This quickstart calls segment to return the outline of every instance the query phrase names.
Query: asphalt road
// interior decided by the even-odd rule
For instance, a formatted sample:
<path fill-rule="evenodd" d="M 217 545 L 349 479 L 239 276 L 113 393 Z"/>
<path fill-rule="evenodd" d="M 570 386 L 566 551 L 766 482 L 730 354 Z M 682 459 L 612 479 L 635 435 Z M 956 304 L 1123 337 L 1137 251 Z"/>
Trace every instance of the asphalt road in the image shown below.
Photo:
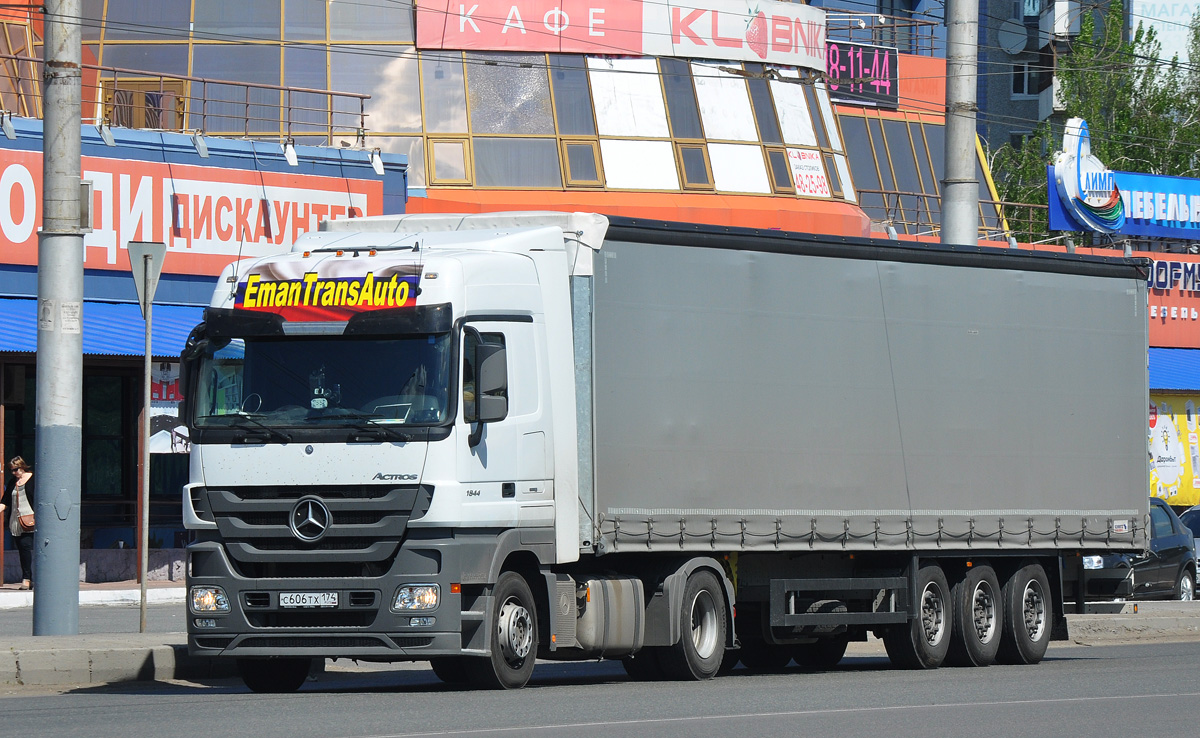
<path fill-rule="evenodd" d="M 88 606 L 79 608 L 79 634 L 116 633 L 139 633 L 140 609 L 138 605 L 118 606 Z M 147 631 L 155 633 L 184 632 L 187 626 L 185 604 L 147 605 Z M 32 607 L 0 610 L 0 644 L 7 638 L 32 635 Z"/>
<path fill-rule="evenodd" d="M 838 669 L 819 674 L 791 671 L 752 675 L 739 669 L 729 676 L 702 683 L 633 683 L 616 663 L 539 664 L 530 687 L 516 692 L 472 692 L 445 687 L 424 667 L 385 672 L 377 667 L 330 671 L 292 695 L 254 695 L 232 680 L 203 685 L 187 683 L 110 685 L 42 696 L 18 693 L 0 701 L 5 734 L 14 736 L 122 738 L 139 735 L 277 738 L 399 737 L 461 735 L 501 738 L 656 736 L 872 735 L 911 736 L 978 734 L 1012 737 L 1060 734 L 1183 736 L 1196 734 L 1192 707 L 1200 693 L 1192 678 L 1200 655 L 1200 642 L 1093 647 L 1053 646 L 1046 661 L 1037 666 L 904 672 L 891 669 L 883 656 L 849 656 Z"/>

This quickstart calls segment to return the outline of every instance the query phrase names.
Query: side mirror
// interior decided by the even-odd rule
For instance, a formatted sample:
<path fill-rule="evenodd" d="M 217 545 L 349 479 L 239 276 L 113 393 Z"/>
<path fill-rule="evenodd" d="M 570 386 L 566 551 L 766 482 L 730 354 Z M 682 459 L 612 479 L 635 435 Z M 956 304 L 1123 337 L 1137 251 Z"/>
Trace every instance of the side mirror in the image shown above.
<path fill-rule="evenodd" d="M 508 414 L 506 348 L 501 344 L 481 343 L 476 346 L 477 385 L 476 392 L 476 407 L 477 422 L 484 423 L 502 421 Z"/>

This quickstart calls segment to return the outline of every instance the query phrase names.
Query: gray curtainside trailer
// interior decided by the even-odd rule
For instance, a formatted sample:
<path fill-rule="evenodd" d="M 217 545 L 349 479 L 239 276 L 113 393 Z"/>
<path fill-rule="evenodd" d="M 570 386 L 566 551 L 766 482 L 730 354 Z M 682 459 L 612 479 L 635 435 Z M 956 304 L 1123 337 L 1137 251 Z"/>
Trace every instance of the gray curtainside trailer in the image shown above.
<path fill-rule="evenodd" d="M 183 514 L 196 539 L 189 549 L 189 648 L 193 654 L 237 658 L 247 685 L 266 692 L 298 689 L 315 657 L 429 661 L 440 678 L 495 688 L 523 687 L 539 659 L 621 658 L 632 678 L 706 679 L 731 668 L 833 667 L 852 641 L 879 635 L 894 663 L 909 668 L 1039 662 L 1051 639 L 1066 637 L 1064 612 L 1083 600 L 1083 554 L 1144 551 L 1148 537 L 1146 265 L 1137 260 L 826 237 L 553 213 L 387 216 L 326 223 L 286 254 L 231 265 L 184 356 L 182 374 L 193 455 Z"/>

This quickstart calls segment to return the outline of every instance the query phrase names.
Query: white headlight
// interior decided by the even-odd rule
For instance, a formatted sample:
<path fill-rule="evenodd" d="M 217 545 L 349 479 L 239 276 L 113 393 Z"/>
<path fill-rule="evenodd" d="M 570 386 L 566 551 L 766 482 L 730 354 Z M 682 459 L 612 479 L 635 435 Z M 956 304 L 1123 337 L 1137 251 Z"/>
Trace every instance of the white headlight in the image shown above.
<path fill-rule="evenodd" d="M 1103 568 L 1103 560 L 1101 556 L 1083 556 L 1083 568 L 1086 570 L 1094 570 Z"/>
<path fill-rule="evenodd" d="M 392 608 L 399 611 L 430 610 L 437 608 L 440 597 L 440 587 L 436 584 L 415 584 L 402 586 L 397 590 Z"/>
<path fill-rule="evenodd" d="M 230 606 L 227 596 L 220 587 L 212 587 L 196 586 L 191 588 L 191 594 L 190 601 L 192 612 L 197 613 L 222 612 L 230 612 Z"/>

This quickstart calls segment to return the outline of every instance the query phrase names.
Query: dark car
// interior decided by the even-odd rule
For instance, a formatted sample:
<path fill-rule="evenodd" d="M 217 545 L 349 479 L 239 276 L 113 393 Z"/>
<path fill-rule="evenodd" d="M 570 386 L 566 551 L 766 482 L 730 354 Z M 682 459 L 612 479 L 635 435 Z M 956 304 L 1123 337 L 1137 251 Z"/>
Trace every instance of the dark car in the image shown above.
<path fill-rule="evenodd" d="M 1112 554 L 1084 556 L 1086 591 L 1090 597 L 1193 600 L 1195 595 L 1197 562 L 1195 541 L 1192 532 L 1162 499 L 1150 498 L 1149 552 L 1145 555 Z"/>

